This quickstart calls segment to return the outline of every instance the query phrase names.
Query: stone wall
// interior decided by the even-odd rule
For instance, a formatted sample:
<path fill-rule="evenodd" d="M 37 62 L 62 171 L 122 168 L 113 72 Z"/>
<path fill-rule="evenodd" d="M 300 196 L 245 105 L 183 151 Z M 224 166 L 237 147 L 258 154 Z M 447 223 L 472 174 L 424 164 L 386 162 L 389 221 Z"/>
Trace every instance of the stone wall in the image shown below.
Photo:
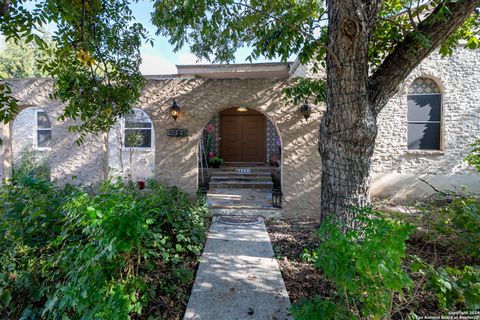
<path fill-rule="evenodd" d="M 168 185 L 175 185 L 192 195 L 196 193 L 198 173 L 197 163 L 198 151 L 197 145 L 208 122 L 221 110 L 241 104 L 263 113 L 273 124 L 279 133 L 283 148 L 282 171 L 282 188 L 284 196 L 284 215 L 312 214 L 318 213 L 320 202 L 320 182 L 321 164 L 316 139 L 321 113 L 315 110 L 308 122 L 304 120 L 298 109 L 285 103 L 281 92 L 285 84 L 285 80 L 269 79 L 182 79 L 158 80 L 150 79 L 137 106 L 148 113 L 155 126 L 156 150 L 155 154 L 156 170 L 156 178 Z M 180 138 L 166 136 L 166 129 L 174 127 L 188 129 L 188 137 Z M 170 117 L 169 108 L 174 97 L 181 108 L 180 115 L 176 122 Z"/>
<path fill-rule="evenodd" d="M 19 162 L 16 156 L 24 147 L 33 151 L 33 117 L 28 110 L 34 107 L 43 109 L 47 114 L 51 122 L 52 132 L 51 149 L 48 153 L 48 161 L 52 180 L 62 184 L 69 183 L 86 185 L 95 184 L 106 178 L 105 173 L 106 150 L 105 145 L 106 134 L 89 135 L 82 146 L 76 145 L 76 136 L 68 131 L 68 127 L 76 122 L 71 121 L 61 122 L 58 119 L 64 107 L 60 102 L 51 100 L 48 96 L 52 91 L 53 80 L 47 79 L 27 79 L 23 80 L 10 80 L 15 97 L 19 100 L 21 109 L 27 109 L 24 117 L 21 112 L 13 124 L 12 137 L 12 146 L 14 157 L 14 165 Z M 18 135 L 14 132 L 24 132 Z"/>
<path fill-rule="evenodd" d="M 480 137 L 480 52 L 463 49 L 458 49 L 452 57 L 442 58 L 437 54 L 433 54 L 418 66 L 401 86 L 398 93 L 380 113 L 378 121 L 379 132 L 378 133 L 372 171 L 373 175 L 372 195 L 381 198 L 390 197 L 397 200 L 414 199 L 433 193 L 433 189 L 417 177 L 427 180 L 440 190 L 460 190 L 462 186 L 467 186 L 471 192 L 480 192 L 480 176 L 463 159 L 470 149 L 469 145 Z M 415 151 L 407 149 L 407 93 L 411 83 L 419 77 L 424 77 L 433 79 L 442 91 L 443 118 L 441 143 L 443 146 L 440 151 Z"/>

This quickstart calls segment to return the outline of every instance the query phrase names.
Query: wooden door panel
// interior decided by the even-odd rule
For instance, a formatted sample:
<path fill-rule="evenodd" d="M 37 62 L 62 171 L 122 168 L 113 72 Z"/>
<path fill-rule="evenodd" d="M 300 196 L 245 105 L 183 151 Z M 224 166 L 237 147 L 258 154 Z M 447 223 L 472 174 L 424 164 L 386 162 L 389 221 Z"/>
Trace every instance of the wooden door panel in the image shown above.
<path fill-rule="evenodd" d="M 249 115 L 239 115 L 235 113 L 230 113 L 221 115 L 221 157 L 227 162 L 266 162 L 266 121 L 265 116 L 257 112 L 257 114 Z"/>
<path fill-rule="evenodd" d="M 266 162 L 266 145 L 265 118 L 262 114 L 257 116 L 244 116 L 243 123 L 243 138 L 244 142 L 243 153 L 243 162 Z"/>
<path fill-rule="evenodd" d="M 222 116 L 221 129 L 221 135 L 222 139 L 221 144 L 221 155 L 225 162 L 242 162 L 242 155 L 243 151 L 242 146 L 242 129 L 243 131 L 242 122 L 242 118 L 235 116 Z"/>

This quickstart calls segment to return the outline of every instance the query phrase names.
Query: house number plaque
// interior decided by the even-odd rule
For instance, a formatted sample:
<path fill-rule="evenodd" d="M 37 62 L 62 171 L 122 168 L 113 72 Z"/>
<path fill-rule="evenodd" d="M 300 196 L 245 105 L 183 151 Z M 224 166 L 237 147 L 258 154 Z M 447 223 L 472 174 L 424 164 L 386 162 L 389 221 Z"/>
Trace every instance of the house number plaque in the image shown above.
<path fill-rule="evenodd" d="M 167 130 L 167 136 L 178 137 L 186 137 L 188 133 L 188 130 L 186 129 L 172 128 Z"/>

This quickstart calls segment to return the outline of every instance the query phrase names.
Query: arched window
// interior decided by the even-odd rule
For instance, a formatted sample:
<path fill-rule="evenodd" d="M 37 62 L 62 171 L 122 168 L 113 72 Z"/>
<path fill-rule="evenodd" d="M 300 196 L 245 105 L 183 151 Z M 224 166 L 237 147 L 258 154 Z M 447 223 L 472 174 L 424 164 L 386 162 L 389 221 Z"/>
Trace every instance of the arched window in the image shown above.
<path fill-rule="evenodd" d="M 124 126 L 124 146 L 127 148 L 151 148 L 153 144 L 153 129 L 151 120 L 145 112 L 139 109 L 134 109 L 133 112 L 125 117 Z"/>
<path fill-rule="evenodd" d="M 409 150 L 441 150 L 441 132 L 442 110 L 442 94 L 437 84 L 432 79 L 421 77 L 413 81 L 409 88 L 407 99 L 408 103 L 407 121 L 408 127 L 407 141 Z"/>

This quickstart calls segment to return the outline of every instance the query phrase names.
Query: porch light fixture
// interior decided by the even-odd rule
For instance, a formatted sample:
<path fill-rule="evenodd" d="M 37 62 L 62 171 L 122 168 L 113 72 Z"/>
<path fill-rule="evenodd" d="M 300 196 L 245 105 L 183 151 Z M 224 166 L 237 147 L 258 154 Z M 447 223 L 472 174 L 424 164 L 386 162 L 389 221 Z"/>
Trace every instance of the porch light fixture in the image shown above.
<path fill-rule="evenodd" d="M 174 98 L 172 104 L 170 108 L 170 112 L 171 116 L 174 118 L 175 122 L 180 112 L 180 108 L 177 104 Z"/>
<path fill-rule="evenodd" d="M 309 102 L 305 101 L 300 108 L 300 112 L 301 112 L 305 119 L 305 120 L 309 120 L 308 119 L 312 112 L 312 108 L 311 107 L 308 103 Z"/>
<path fill-rule="evenodd" d="M 249 110 L 244 106 L 239 106 L 236 110 L 236 111 L 241 112 L 246 112 Z"/>

